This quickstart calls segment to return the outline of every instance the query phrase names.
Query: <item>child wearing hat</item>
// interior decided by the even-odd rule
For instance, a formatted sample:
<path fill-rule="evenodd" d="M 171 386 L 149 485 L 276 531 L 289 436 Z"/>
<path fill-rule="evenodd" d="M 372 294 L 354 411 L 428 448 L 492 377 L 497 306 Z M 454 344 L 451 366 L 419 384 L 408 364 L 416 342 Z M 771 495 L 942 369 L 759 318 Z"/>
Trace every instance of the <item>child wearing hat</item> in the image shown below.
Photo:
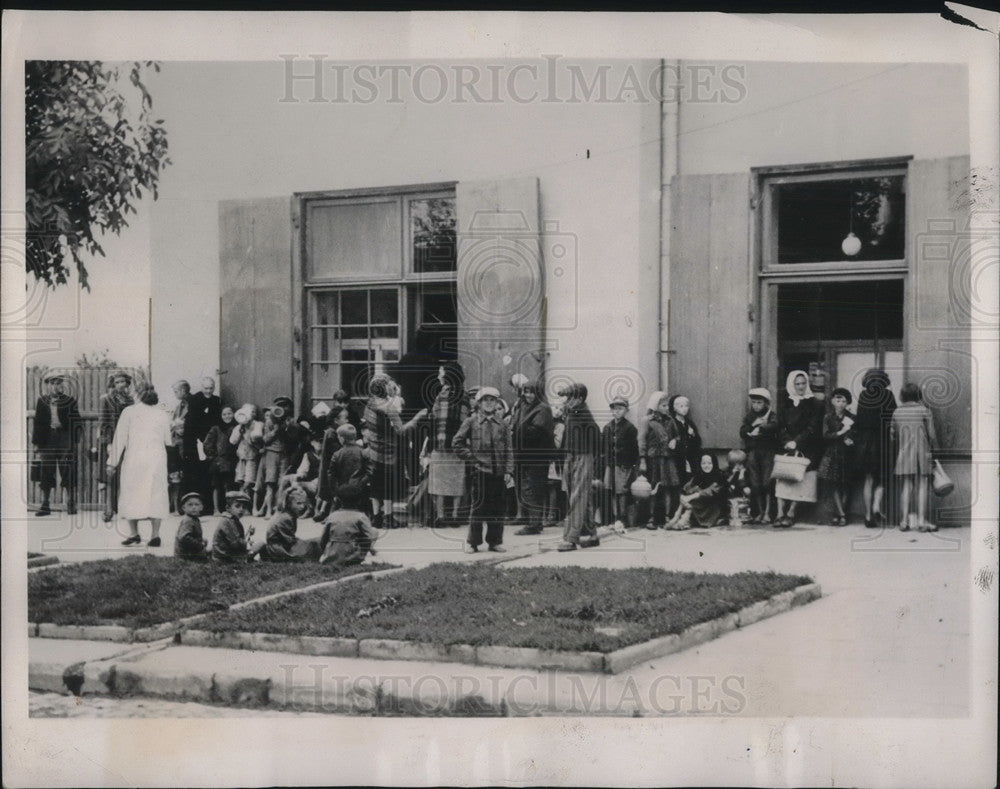
<path fill-rule="evenodd" d="M 629 407 L 628 399 L 617 395 L 609 403 L 613 418 L 604 426 L 601 436 L 601 462 L 600 466 L 603 470 L 603 485 L 608 497 L 607 513 L 610 517 L 613 513 L 615 531 L 623 531 L 626 517 L 630 486 L 636 466 L 639 461 L 638 430 L 626 417 Z"/>
<path fill-rule="evenodd" d="M 830 408 L 823 420 L 822 436 L 824 444 L 824 452 L 818 470 L 817 478 L 825 480 L 830 484 L 833 500 L 837 513 L 831 520 L 832 526 L 843 526 L 847 524 L 847 518 L 845 510 L 849 494 L 848 473 L 853 457 L 853 431 L 854 417 L 846 408 L 852 401 L 852 396 L 849 390 L 838 386 L 830 395 Z"/>
<path fill-rule="evenodd" d="M 227 492 L 225 512 L 218 522 L 212 541 L 211 558 L 215 561 L 223 563 L 241 563 L 250 560 L 255 553 L 250 543 L 254 532 L 253 525 L 245 529 L 240 518 L 248 512 L 251 505 L 251 498 L 241 491 Z"/>
<path fill-rule="evenodd" d="M 746 454 L 746 467 L 751 499 L 751 517 L 749 522 L 767 524 L 771 522 L 772 483 L 771 478 L 775 456 L 779 448 L 779 426 L 776 415 L 771 406 L 772 399 L 768 388 L 758 387 L 750 389 L 748 394 L 750 407 L 744 418 L 739 431 Z"/>
<path fill-rule="evenodd" d="M 47 392 L 36 402 L 32 436 L 32 442 L 35 446 L 39 463 L 39 481 L 42 497 L 41 507 L 34 513 L 37 517 L 51 514 L 51 492 L 56 486 L 56 472 L 66 493 L 66 514 L 76 514 L 76 496 L 77 474 L 76 447 L 83 435 L 83 424 L 76 398 L 69 394 L 66 377 L 56 372 L 48 372 L 43 379 Z"/>
<path fill-rule="evenodd" d="M 202 527 L 199 517 L 203 509 L 203 502 L 199 493 L 190 491 L 181 498 L 180 505 L 183 517 L 179 525 L 174 544 L 174 557 L 192 561 L 208 561 L 207 549 L 208 542 L 203 537 Z"/>
<path fill-rule="evenodd" d="M 485 539 L 490 552 L 505 552 L 502 546 L 506 489 L 513 484 L 513 460 L 509 429 L 497 412 L 500 400 L 499 391 L 493 387 L 483 386 L 476 393 L 477 412 L 464 420 L 453 438 L 452 445 L 457 454 L 469 466 L 471 473 L 471 510 L 466 553 L 476 553 L 483 540 L 483 522 L 487 523 Z"/>

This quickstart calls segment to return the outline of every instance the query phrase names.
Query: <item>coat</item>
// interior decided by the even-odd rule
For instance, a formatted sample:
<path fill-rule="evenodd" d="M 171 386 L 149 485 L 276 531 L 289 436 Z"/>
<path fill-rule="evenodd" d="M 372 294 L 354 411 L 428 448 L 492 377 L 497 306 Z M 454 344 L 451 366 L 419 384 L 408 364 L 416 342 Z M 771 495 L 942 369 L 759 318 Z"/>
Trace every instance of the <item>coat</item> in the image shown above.
<path fill-rule="evenodd" d="M 69 395 L 57 398 L 41 397 L 36 403 L 32 437 L 32 443 L 41 449 L 70 449 L 78 443 L 83 433 L 83 424 L 76 399 Z M 61 427 L 56 430 L 52 430 L 52 409 L 54 405 Z"/>
<path fill-rule="evenodd" d="M 516 461 L 534 461 L 546 464 L 552 460 L 555 454 L 554 439 L 554 421 L 550 406 L 538 398 L 533 405 L 529 406 L 520 400 L 511 418 L 512 445 Z"/>
<path fill-rule="evenodd" d="M 601 467 L 607 468 L 612 466 L 631 468 L 639 462 L 638 430 L 628 419 L 624 418 L 620 422 L 613 419 L 605 425 L 602 431 L 601 458 Z"/>
<path fill-rule="evenodd" d="M 280 512 L 273 519 L 268 527 L 265 546 L 261 549 L 261 559 L 265 561 L 294 561 L 317 560 L 320 555 L 320 549 L 318 541 L 301 539 L 297 537 L 297 520 L 294 515 L 286 512 Z"/>
<path fill-rule="evenodd" d="M 667 457 L 672 453 L 668 446 L 670 438 L 667 432 L 666 416 L 654 412 L 648 414 L 642 418 L 637 436 L 639 453 L 641 457 L 647 458 L 654 457 Z"/>
<path fill-rule="evenodd" d="M 108 452 L 107 465 L 119 468 L 119 491 L 118 510 L 121 516 L 127 519 L 164 518 L 169 514 L 167 465 L 166 447 L 172 444 L 169 415 L 155 406 L 138 403 L 123 409 Z"/>
<path fill-rule="evenodd" d="M 246 562 L 249 558 L 246 542 L 246 532 L 240 520 L 234 516 L 227 513 L 220 518 L 213 536 L 211 547 L 211 556 L 214 561 L 226 563 L 239 563 Z"/>
<path fill-rule="evenodd" d="M 513 474 L 513 458 L 509 431 L 506 425 L 495 413 L 490 418 L 480 411 L 465 420 L 453 439 L 453 447 L 460 458 L 465 461 L 475 471 L 498 476 Z"/>
<path fill-rule="evenodd" d="M 221 424 L 213 426 L 209 431 L 204 442 L 204 449 L 210 470 L 220 473 L 232 473 L 235 469 L 237 461 L 237 448 L 230 440 L 232 431 L 236 428 L 235 423 L 228 425 Z"/>
<path fill-rule="evenodd" d="M 822 436 L 823 404 L 815 398 L 804 398 L 795 406 L 787 396 L 783 401 L 783 407 L 779 413 L 779 433 L 782 446 L 789 441 L 795 441 L 797 450 L 810 460 L 814 466 L 818 462 L 822 452 Z"/>
<path fill-rule="evenodd" d="M 205 442 L 207 435 L 211 428 L 221 423 L 221 399 L 215 395 L 206 396 L 201 392 L 196 392 L 187 398 L 187 410 L 184 418 L 183 443 L 185 456 L 191 458 L 197 458 L 197 441 Z"/>

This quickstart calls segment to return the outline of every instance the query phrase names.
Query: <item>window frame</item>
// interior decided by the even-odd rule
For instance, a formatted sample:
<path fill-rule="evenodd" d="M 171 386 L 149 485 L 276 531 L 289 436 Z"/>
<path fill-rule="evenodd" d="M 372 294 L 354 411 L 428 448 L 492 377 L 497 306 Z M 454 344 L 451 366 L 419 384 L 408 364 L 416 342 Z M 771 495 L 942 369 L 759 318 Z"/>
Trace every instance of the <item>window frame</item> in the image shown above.
<path fill-rule="evenodd" d="M 757 227 L 758 236 L 756 273 L 761 277 L 794 275 L 811 276 L 822 276 L 844 272 L 866 272 L 891 274 L 907 272 L 908 268 L 905 245 L 909 235 L 909 204 L 904 213 L 904 250 L 902 258 L 887 260 L 841 260 L 783 264 L 778 262 L 778 228 L 776 206 L 776 191 L 773 187 L 786 184 L 813 183 L 872 177 L 903 177 L 903 195 L 908 195 L 908 164 L 912 156 L 884 159 L 769 167 L 752 168 L 754 193 L 752 197 L 752 206 L 759 209 Z"/>

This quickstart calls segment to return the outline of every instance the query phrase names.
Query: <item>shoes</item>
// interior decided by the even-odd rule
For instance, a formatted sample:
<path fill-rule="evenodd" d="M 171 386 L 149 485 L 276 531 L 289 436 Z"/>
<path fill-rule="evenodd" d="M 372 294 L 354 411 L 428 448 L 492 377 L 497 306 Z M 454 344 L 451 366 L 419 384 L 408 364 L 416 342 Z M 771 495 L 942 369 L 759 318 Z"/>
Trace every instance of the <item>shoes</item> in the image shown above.
<path fill-rule="evenodd" d="M 507 549 L 500 545 L 490 545 L 487 550 L 490 552 L 501 553 L 505 553 Z"/>
<path fill-rule="evenodd" d="M 470 544 L 466 543 L 464 547 L 464 552 L 467 554 L 473 554 L 478 552 L 478 547 Z"/>
<path fill-rule="evenodd" d="M 71 502 L 67 504 L 67 509 L 66 511 L 68 515 L 74 515 L 78 512 L 76 504 Z"/>
<path fill-rule="evenodd" d="M 141 537 L 137 534 L 132 536 L 131 536 L 122 541 L 122 546 L 127 546 L 139 544 L 141 541 Z"/>
<path fill-rule="evenodd" d="M 877 524 L 875 518 L 865 518 L 864 524 L 866 528 L 876 528 Z"/>
<path fill-rule="evenodd" d="M 106 523 L 111 522 L 114 518 L 114 513 L 105 511 L 102 515 L 102 520 Z"/>
<path fill-rule="evenodd" d="M 787 516 L 783 516 L 774 521 L 773 526 L 775 528 L 792 528 L 793 522 L 791 518 Z"/>
<path fill-rule="evenodd" d="M 577 549 L 577 545 L 573 543 L 565 542 L 561 542 L 557 547 L 557 551 L 562 552 L 574 551 Z"/>
<path fill-rule="evenodd" d="M 901 523 L 898 528 L 900 532 L 904 532 L 909 531 L 910 528 L 908 524 L 904 523 Z"/>
<path fill-rule="evenodd" d="M 535 526 L 526 526 L 515 531 L 515 535 L 521 536 L 530 535 L 538 535 L 542 533 L 542 528 Z"/>
<path fill-rule="evenodd" d="M 582 548 L 598 547 L 600 544 L 599 538 L 595 536 L 596 537 L 585 538 L 581 538 L 579 543 L 579 547 Z"/>
<path fill-rule="evenodd" d="M 44 506 L 35 512 L 35 516 L 38 517 L 47 516 L 51 514 L 51 510 L 48 506 Z"/>
<path fill-rule="evenodd" d="M 645 528 L 649 530 L 653 530 L 653 531 L 657 530 L 661 528 L 665 528 L 665 524 L 655 524 L 651 522 L 646 524 Z"/>
<path fill-rule="evenodd" d="M 839 516 L 835 516 L 830 520 L 830 525 L 833 526 L 838 527 L 846 525 L 846 518 Z"/>
<path fill-rule="evenodd" d="M 150 539 L 147 545 L 152 548 L 156 548 L 161 546 L 161 540 L 159 537 L 155 537 Z"/>

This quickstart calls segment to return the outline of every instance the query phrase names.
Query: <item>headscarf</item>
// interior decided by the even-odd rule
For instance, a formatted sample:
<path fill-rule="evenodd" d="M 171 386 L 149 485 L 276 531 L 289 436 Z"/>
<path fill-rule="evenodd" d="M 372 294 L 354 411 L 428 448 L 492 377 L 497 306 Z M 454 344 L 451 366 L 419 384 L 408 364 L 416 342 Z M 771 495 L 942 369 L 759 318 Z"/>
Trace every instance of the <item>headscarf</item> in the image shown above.
<path fill-rule="evenodd" d="M 797 407 L 800 401 L 815 397 L 809 384 L 809 376 L 805 371 L 799 370 L 792 370 L 786 378 L 786 392 L 793 405 Z M 806 393 L 800 396 L 795 391 L 794 384 L 795 378 L 800 375 L 804 376 L 806 380 Z"/>
<path fill-rule="evenodd" d="M 657 412 L 659 407 L 660 402 L 665 398 L 666 393 L 662 391 L 654 391 L 650 396 L 647 402 L 647 412 Z"/>
<path fill-rule="evenodd" d="M 726 482 L 725 478 L 719 468 L 717 459 L 714 453 L 706 452 L 700 452 L 697 465 L 692 469 L 693 473 L 693 481 L 698 488 L 704 489 L 710 487 L 713 483 L 725 486 Z M 701 468 L 701 459 L 706 456 L 710 458 L 712 463 L 712 469 L 706 473 Z"/>

